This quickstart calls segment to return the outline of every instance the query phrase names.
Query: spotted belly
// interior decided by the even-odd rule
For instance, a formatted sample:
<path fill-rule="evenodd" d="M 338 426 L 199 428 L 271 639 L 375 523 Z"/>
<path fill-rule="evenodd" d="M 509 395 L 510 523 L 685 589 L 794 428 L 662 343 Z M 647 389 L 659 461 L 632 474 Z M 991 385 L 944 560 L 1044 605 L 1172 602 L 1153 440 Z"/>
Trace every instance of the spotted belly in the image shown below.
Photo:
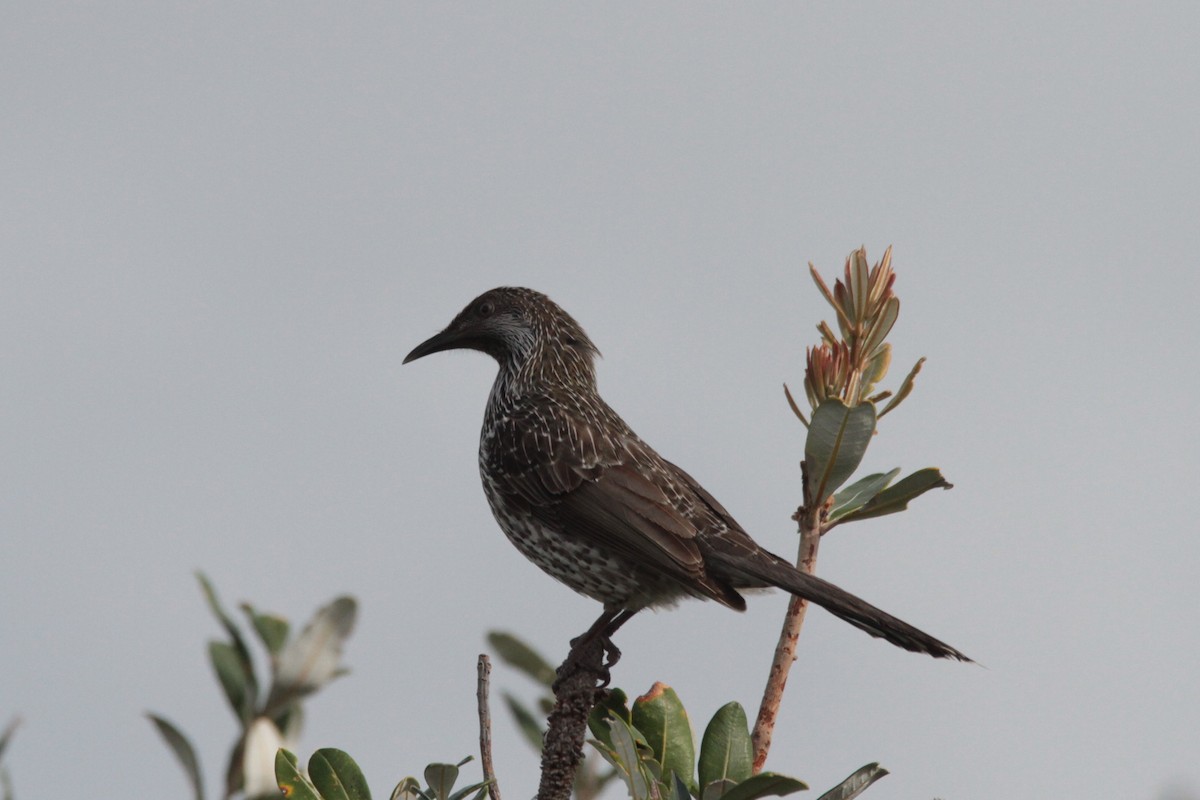
<path fill-rule="evenodd" d="M 485 492 L 496 521 L 511 543 L 529 560 L 546 573 L 575 591 L 608 606 L 634 610 L 655 606 L 670 606 L 689 593 L 676 581 L 659 571 L 645 567 L 570 533 L 549 528 L 527 512 L 506 507 L 485 482 Z"/>

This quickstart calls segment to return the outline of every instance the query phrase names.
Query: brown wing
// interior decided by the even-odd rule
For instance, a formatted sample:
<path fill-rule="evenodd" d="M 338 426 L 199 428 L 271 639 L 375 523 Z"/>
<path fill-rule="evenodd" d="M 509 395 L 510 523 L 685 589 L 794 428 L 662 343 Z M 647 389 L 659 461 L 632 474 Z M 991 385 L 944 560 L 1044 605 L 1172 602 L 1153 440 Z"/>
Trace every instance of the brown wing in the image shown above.
<path fill-rule="evenodd" d="M 705 595 L 738 609 L 745 607 L 741 597 L 729 586 L 709 579 L 697 541 L 698 529 L 681 500 L 691 489 L 672 474 L 672 467 L 633 435 L 603 436 L 590 424 L 558 407 L 548 416 L 543 405 L 540 419 L 513 421 L 514 440 L 519 442 L 504 465 L 505 482 L 526 502 L 529 511 L 542 523 L 567 535 L 580 537 L 609 552 L 672 577 L 690 593 Z"/>
<path fill-rule="evenodd" d="M 720 534 L 706 537 L 706 549 L 710 552 L 720 552 L 727 557 L 749 559 L 761 557 L 778 558 L 764 550 L 740 525 L 715 497 L 686 472 L 674 464 L 666 462 L 697 499 L 701 507 L 698 514 L 711 517 L 711 526 L 720 528 Z M 748 576 L 744 576 L 737 584 L 739 588 L 763 588 L 772 584 L 760 579 L 756 580 Z"/>

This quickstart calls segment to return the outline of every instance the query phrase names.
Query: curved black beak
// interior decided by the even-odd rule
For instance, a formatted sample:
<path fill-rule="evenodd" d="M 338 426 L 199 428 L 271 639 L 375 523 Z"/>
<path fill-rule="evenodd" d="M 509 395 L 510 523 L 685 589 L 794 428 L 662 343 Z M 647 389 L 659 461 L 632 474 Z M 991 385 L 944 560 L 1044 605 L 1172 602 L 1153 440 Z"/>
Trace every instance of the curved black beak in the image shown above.
<path fill-rule="evenodd" d="M 459 332 L 448 328 L 426 340 L 413 349 L 404 359 L 402 363 L 405 364 L 434 353 L 466 346 Z"/>

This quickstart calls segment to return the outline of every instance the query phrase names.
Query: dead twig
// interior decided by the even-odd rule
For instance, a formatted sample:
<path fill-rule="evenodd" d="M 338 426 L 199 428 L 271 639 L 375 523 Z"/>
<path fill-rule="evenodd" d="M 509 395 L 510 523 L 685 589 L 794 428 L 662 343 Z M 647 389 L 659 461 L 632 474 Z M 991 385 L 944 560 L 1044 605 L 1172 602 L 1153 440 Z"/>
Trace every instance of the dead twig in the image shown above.
<path fill-rule="evenodd" d="M 492 760 L 492 742 L 490 713 L 488 702 L 491 666 L 489 657 L 485 654 L 480 654 L 477 664 L 477 698 L 480 732 L 480 744 L 481 764 L 484 780 L 488 782 L 488 792 L 491 800 L 501 800 L 500 794 Z"/>

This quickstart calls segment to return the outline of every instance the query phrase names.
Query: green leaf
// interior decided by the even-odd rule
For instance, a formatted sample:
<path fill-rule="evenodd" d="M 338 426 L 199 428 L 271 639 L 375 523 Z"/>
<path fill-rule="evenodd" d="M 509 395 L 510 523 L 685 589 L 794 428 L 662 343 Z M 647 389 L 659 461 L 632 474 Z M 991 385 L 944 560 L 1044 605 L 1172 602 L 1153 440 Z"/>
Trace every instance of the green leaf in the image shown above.
<path fill-rule="evenodd" d="M 242 603 L 241 608 L 247 616 L 264 647 L 272 657 L 278 656 L 286 642 L 290 627 L 289 622 L 281 616 L 272 614 L 258 613 L 249 603 Z"/>
<path fill-rule="evenodd" d="M 737 785 L 732 779 L 720 779 L 704 785 L 700 796 L 702 800 L 719 800 Z"/>
<path fill-rule="evenodd" d="M 851 254 L 852 265 L 849 273 L 850 307 L 847 311 L 853 311 L 853 320 L 860 321 L 864 319 L 869 291 L 869 269 L 864 248 L 860 248 Z"/>
<path fill-rule="evenodd" d="M 316 751 L 308 761 L 309 778 L 325 800 L 370 800 L 370 792 L 361 770 L 352 758 L 344 751 L 333 748 L 324 748 Z"/>
<path fill-rule="evenodd" d="M 490 780 L 484 780 L 476 783 L 459 790 L 452 794 L 448 800 L 463 800 L 468 795 L 475 791 L 477 797 L 481 797 L 487 793 L 487 788 L 491 782 Z"/>
<path fill-rule="evenodd" d="M 710 785 L 717 781 L 728 780 L 738 783 L 747 779 L 752 774 L 753 760 L 752 745 L 745 711 L 738 702 L 730 702 L 718 710 L 709 723 L 703 736 L 698 765 L 699 773 L 699 785 L 708 793 Z"/>
<path fill-rule="evenodd" d="M 301 704 L 292 704 L 287 706 L 271 718 L 279 729 L 285 741 L 296 741 L 300 738 L 300 734 L 303 727 L 304 717 L 304 710 Z"/>
<path fill-rule="evenodd" d="M 916 472 L 880 492 L 858 510 L 848 513 L 842 517 L 841 522 L 854 521 L 877 517 L 906 510 L 909 501 L 935 488 L 951 489 L 953 484 L 948 483 L 937 468 L 929 467 Z"/>
<path fill-rule="evenodd" d="M 518 727 L 522 734 L 534 749 L 540 752 L 543 746 L 544 732 L 538 719 L 522 704 L 509 693 L 504 693 L 503 698 Z"/>
<path fill-rule="evenodd" d="M 839 399 L 831 398 L 820 404 L 813 414 L 805 445 L 805 456 L 808 478 L 805 500 L 806 505 L 818 506 L 850 477 L 860 464 L 874 432 L 876 419 L 874 407 L 869 403 L 848 407 Z"/>
<path fill-rule="evenodd" d="M 658 681 L 650 691 L 636 700 L 631 711 L 633 726 L 644 735 L 661 770 L 663 776 L 669 777 L 672 772 L 688 784 L 694 784 L 695 758 L 695 745 L 689 719 L 682 703 L 674 690 Z"/>
<path fill-rule="evenodd" d="M 830 306 L 836 309 L 839 308 L 837 303 L 833 295 L 813 264 L 809 261 L 809 265 L 810 274 L 819 290 Z"/>
<path fill-rule="evenodd" d="M 628 725 L 632 725 L 632 715 L 627 703 L 627 696 L 620 688 L 613 688 L 600 702 L 595 705 L 589 715 L 588 722 L 589 729 L 596 738 L 607 747 L 612 748 L 610 729 L 607 721 L 610 716 L 620 719 Z"/>
<path fill-rule="evenodd" d="M 244 720 L 248 720 L 253 714 L 253 710 L 257 702 L 258 687 L 249 650 L 239 629 L 232 618 L 221 605 L 214 588 L 203 572 L 198 571 L 196 575 L 209 608 L 230 637 L 230 643 L 241 665 L 241 671 L 245 675 L 244 688 L 245 699 L 242 708 L 234 708 L 240 713 L 245 713 Z"/>
<path fill-rule="evenodd" d="M 344 595 L 318 610 L 303 631 L 283 648 L 274 666 L 274 679 L 266 710 L 270 716 L 288 704 L 315 691 L 345 672 L 340 665 L 343 644 L 353 630 L 357 609 L 356 600 Z"/>
<path fill-rule="evenodd" d="M 2 757 L 4 752 L 11 740 L 16 730 L 21 723 L 21 717 L 14 717 L 0 734 L 0 757 Z M 153 715 L 150 716 L 153 720 Z"/>
<path fill-rule="evenodd" d="M 224 785 L 225 791 L 223 797 L 227 798 L 244 789 L 245 783 L 244 777 L 245 753 L 245 734 L 239 736 L 234 746 L 230 751 L 224 774 L 225 781 Z"/>
<path fill-rule="evenodd" d="M 926 359 L 921 357 L 907 375 L 895 395 L 879 413 L 879 417 L 882 417 L 898 406 L 913 390 L 915 378 L 920 371 L 922 366 Z"/>
<path fill-rule="evenodd" d="M 2 762 L 4 752 L 10 743 L 15 732 L 21 721 L 21 717 L 14 717 L 0 734 L 0 762 Z M 8 771 L 0 763 L 0 800 L 13 800 L 12 787 Z M 183 744 L 190 753 L 191 749 L 185 738 L 164 721 L 167 726 L 178 735 Z M 189 771 L 189 776 L 198 779 L 199 772 L 196 768 L 194 771 Z M 177 754 L 183 763 L 183 755 L 177 750 Z M 202 800 L 202 796 L 198 795 L 196 800 Z M 168 738 L 168 745 L 172 740 Z M 153 715 L 148 715 L 153 719 Z"/>
<path fill-rule="evenodd" d="M 773 796 L 784 796 L 799 791 L 808 789 L 807 785 L 800 780 L 770 772 L 763 772 L 748 778 L 730 789 L 722 796 L 722 800 L 755 800 L 762 797 Z"/>
<path fill-rule="evenodd" d="M 164 718 L 153 714 L 147 714 L 180 763 L 188 778 L 195 800 L 203 800 L 203 780 L 198 758 L 187 737 L 175 726 Z M 0 737 L 0 754 L 2 752 L 16 726 L 15 720 Z"/>
<path fill-rule="evenodd" d="M 622 719 L 610 716 L 607 720 L 611 733 L 613 763 L 626 781 L 632 800 L 650 800 L 652 780 L 645 772 L 633 731 Z"/>
<path fill-rule="evenodd" d="M 603 772 L 592 773 L 585 767 L 577 773 L 574 789 L 576 797 L 587 797 L 594 798 L 599 797 L 602 790 L 610 783 L 619 777 L 618 772 L 614 769 L 609 769 Z M 594 744 L 596 740 L 588 740 Z"/>
<path fill-rule="evenodd" d="M 433 794 L 439 800 L 448 800 L 459 775 L 459 769 L 456 765 L 440 763 L 433 763 L 426 767 L 424 773 L 425 780 Z"/>
<path fill-rule="evenodd" d="M 289 800 L 323 800 L 316 788 L 300 770 L 298 764 L 298 760 L 295 754 L 285 749 L 280 749 L 276 756 L 275 764 L 276 778 L 285 797 Z"/>
<path fill-rule="evenodd" d="M 821 795 L 817 800 L 851 800 L 860 794 L 873 783 L 888 774 L 887 770 L 881 767 L 876 762 L 864 766 L 845 779 L 842 783 Z"/>
<path fill-rule="evenodd" d="M 551 686 L 556 678 L 556 670 L 541 655 L 519 638 L 509 633 L 495 631 L 488 633 L 487 642 L 501 660 L 524 673 L 536 681 L 546 686 Z"/>
<path fill-rule="evenodd" d="M 891 344 L 884 343 L 874 354 L 863 369 L 862 378 L 859 390 L 860 398 L 867 397 L 867 402 L 874 403 L 876 398 L 881 399 L 885 396 L 890 395 L 890 391 L 880 394 L 872 394 L 874 388 L 886 375 L 890 366 L 891 354 Z"/>
<path fill-rule="evenodd" d="M 894 325 L 899 313 L 900 305 L 899 298 L 892 296 L 886 302 L 875 318 L 862 347 L 862 352 L 872 356 L 876 355 L 876 350 L 883 344 L 886 337 Z"/>
<path fill-rule="evenodd" d="M 874 497 L 895 478 L 900 471 L 898 467 L 886 473 L 875 473 L 865 477 L 836 493 L 834 497 L 834 502 L 828 516 L 828 521 L 833 522 L 859 509 Z"/>
<path fill-rule="evenodd" d="M 390 800 L 423 800 L 426 796 L 422 790 L 419 782 L 415 777 L 409 776 L 401 780 L 393 790 L 390 796 Z"/>
<path fill-rule="evenodd" d="M 253 699 L 253 677 L 240 657 L 235 646 L 227 642 L 214 640 L 209 642 L 209 657 L 229 704 L 240 721 L 245 724 L 254 716 Z"/>
<path fill-rule="evenodd" d="M 677 774 L 671 772 L 670 776 L 669 791 L 666 800 L 692 800 L 691 791 L 682 778 Z"/>

